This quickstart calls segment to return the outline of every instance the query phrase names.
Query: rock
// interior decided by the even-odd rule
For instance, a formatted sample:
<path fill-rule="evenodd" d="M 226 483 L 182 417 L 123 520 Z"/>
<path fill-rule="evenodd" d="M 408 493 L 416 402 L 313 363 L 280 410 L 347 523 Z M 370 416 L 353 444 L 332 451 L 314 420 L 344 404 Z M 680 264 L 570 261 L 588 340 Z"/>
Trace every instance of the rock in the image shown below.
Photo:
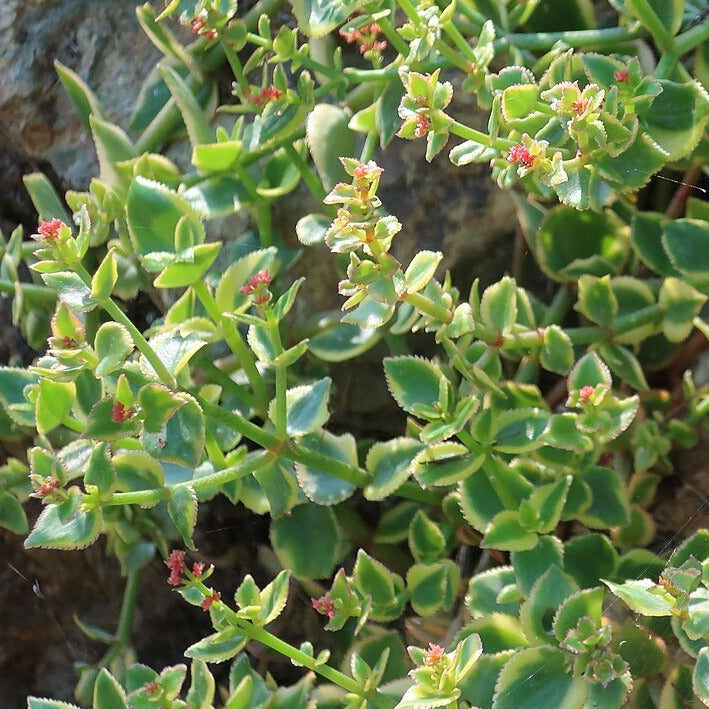
<path fill-rule="evenodd" d="M 5 198 L 0 206 L 0 222 L 8 231 L 19 221 L 32 224 L 36 217 L 20 181 L 21 175 L 31 170 L 45 170 L 61 189 L 85 189 L 98 168 L 91 138 L 81 124 L 66 93 L 57 78 L 53 63 L 57 59 L 79 74 L 101 99 L 110 120 L 126 127 L 143 80 L 160 55 L 138 25 L 133 3 L 114 2 L 110 0 L 4 0 L 0 5 L 0 35 L 3 39 L 0 55 L 0 188 Z"/>

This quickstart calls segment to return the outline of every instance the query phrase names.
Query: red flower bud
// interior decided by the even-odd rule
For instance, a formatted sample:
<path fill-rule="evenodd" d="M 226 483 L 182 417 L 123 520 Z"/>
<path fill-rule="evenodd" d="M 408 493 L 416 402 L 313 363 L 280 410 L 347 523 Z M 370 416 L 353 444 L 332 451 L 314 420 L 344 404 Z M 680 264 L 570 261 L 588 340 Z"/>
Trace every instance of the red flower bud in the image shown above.
<path fill-rule="evenodd" d="M 536 156 L 531 154 L 528 148 L 521 144 L 518 144 L 511 147 L 508 156 L 508 161 L 514 163 L 518 163 L 524 167 L 532 168 L 536 161 Z"/>
<path fill-rule="evenodd" d="M 212 593 L 204 598 L 200 605 L 203 610 L 207 611 L 213 603 L 220 600 L 221 596 L 220 592 L 216 591 L 212 591 Z"/>
<path fill-rule="evenodd" d="M 65 225 L 61 219 L 56 218 L 49 221 L 44 221 L 39 224 L 38 231 L 43 240 L 52 240 L 57 239 L 61 230 Z"/>

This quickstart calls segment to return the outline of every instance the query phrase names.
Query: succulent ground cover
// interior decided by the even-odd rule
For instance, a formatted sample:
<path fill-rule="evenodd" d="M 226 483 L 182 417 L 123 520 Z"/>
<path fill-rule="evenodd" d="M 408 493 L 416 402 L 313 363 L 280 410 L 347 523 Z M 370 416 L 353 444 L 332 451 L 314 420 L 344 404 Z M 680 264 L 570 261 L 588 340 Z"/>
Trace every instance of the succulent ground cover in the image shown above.
<path fill-rule="evenodd" d="M 58 194 L 46 175 L 31 173 L 24 181 L 38 213 L 38 226 L 27 240 L 21 227 L 3 239 L 0 288 L 13 296 L 12 316 L 37 355 L 30 365 L 0 367 L 0 435 L 16 452 L 0 470 L 0 525 L 54 556 L 90 546 L 125 579 L 116 624 L 100 628 L 78 614 L 76 623 L 87 638 L 106 647 L 98 661 L 79 664 L 73 702 L 92 707 L 345 707 L 358 708 L 667 707 L 709 704 L 709 531 L 695 528 L 708 491 L 701 490 L 685 524 L 659 542 L 654 511 L 658 493 L 673 477 L 676 451 L 697 449 L 709 406 L 707 382 L 692 372 L 709 330 L 703 315 L 709 291 L 709 211 L 705 202 L 708 10 L 703 0 L 611 0 L 608 25 L 598 28 L 591 2 L 351 0 L 263 0 L 245 11 L 232 0 L 176 0 L 136 9 L 143 30 L 165 56 L 146 80 L 129 127 L 112 124 L 89 85 L 62 63 L 55 69 L 95 145 L 101 169 L 86 191 Z M 429 164 L 485 165 L 493 182 L 511 194 L 535 278 L 513 272 L 492 283 L 451 278 L 443 252 L 421 247 L 404 260 L 397 248 L 408 229 L 379 195 L 389 146 L 399 140 L 418 141 Z M 154 667 L 136 652 L 144 632 L 137 617 L 152 602 L 151 573 L 156 557 L 165 563 L 161 587 L 173 589 L 204 629 L 178 663 Z M 376 437 L 348 425 L 333 372 L 374 354 L 401 423 L 397 435 Z M 258 556 L 239 563 L 232 588 L 210 553 L 204 523 L 225 507 L 259 529 Z M 292 274 L 297 260 L 328 259 L 338 271 L 341 312 L 322 311 Z M 300 184 L 318 205 L 296 222 L 297 249 L 272 220 Z M 473 96 L 487 124 L 453 118 L 457 94 Z M 139 298 L 148 299 L 158 316 L 147 324 L 128 313 Z M 29 709 L 67 709 L 71 702 L 30 695 Z M 252 228 L 230 235 L 224 227 L 235 214 L 246 215 Z M 665 203 L 648 188 L 661 179 L 677 189 Z M 181 140 L 189 159 L 168 158 L 168 147 Z M 190 27 L 194 42 L 179 42 L 175 23 Z M 42 508 L 30 526 L 26 510 L 29 497 Z"/>

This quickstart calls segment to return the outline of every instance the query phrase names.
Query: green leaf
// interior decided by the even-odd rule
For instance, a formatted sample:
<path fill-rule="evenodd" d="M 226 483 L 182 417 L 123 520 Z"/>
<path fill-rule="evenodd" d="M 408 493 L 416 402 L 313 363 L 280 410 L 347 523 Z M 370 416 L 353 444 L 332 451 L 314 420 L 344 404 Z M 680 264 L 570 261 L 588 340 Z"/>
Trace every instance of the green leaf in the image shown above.
<path fill-rule="evenodd" d="M 423 450 L 424 445 L 413 438 L 395 438 L 388 441 L 377 442 L 369 449 L 365 466 L 372 476 L 372 481 L 364 489 L 364 496 L 369 500 L 382 500 L 394 493 L 409 477 L 411 473 L 411 466 L 416 455 Z"/>
<path fill-rule="evenodd" d="M 483 618 L 475 619 L 465 625 L 464 633 L 475 633 L 479 635 L 487 655 L 491 654 L 527 646 L 528 644 L 517 618 L 501 613 L 493 613 Z"/>
<path fill-rule="evenodd" d="M 600 627 L 604 593 L 604 588 L 596 587 L 574 593 L 561 604 L 554 618 L 554 633 L 557 640 L 561 642 L 565 639 L 568 632 L 576 627 L 579 620 L 583 617 L 590 618 L 596 627 Z"/>
<path fill-rule="evenodd" d="M 360 549 L 357 554 L 357 559 L 352 574 L 354 582 L 362 595 L 370 595 L 374 604 L 385 605 L 392 603 L 395 599 L 397 592 L 397 575 L 391 572 L 384 564 L 367 554 L 364 550 Z"/>
<path fill-rule="evenodd" d="M 224 661 L 233 657 L 243 649 L 248 641 L 248 638 L 240 634 L 238 628 L 228 628 L 208 636 L 190 646 L 185 650 L 184 655 L 195 660 L 200 660 L 206 662 L 219 663 Z"/>
<path fill-rule="evenodd" d="M 515 601 L 501 602 L 499 598 L 502 591 L 511 587 L 516 587 L 515 576 L 511 566 L 501 566 L 481 572 L 470 579 L 465 600 L 465 604 L 473 618 L 483 618 L 492 613 L 501 613 L 516 616 L 519 608 L 519 603 Z"/>
<path fill-rule="evenodd" d="M 194 146 L 201 144 L 210 143 L 213 139 L 213 134 L 208 121 L 201 106 L 187 84 L 179 74 L 167 64 L 162 63 L 158 70 L 161 77 L 169 89 L 178 107 L 188 133 L 190 143 Z"/>
<path fill-rule="evenodd" d="M 567 574 L 571 575 L 581 588 L 589 588 L 597 585 L 600 578 L 613 578 L 618 564 L 618 554 L 607 536 L 595 533 L 573 537 L 564 544 L 564 554 L 563 567 Z"/>
<path fill-rule="evenodd" d="M 384 358 L 384 366 L 387 383 L 391 393 L 401 408 L 407 412 L 419 416 L 437 416 L 437 410 L 440 388 L 445 378 L 439 368 L 431 362 L 422 358 L 410 356 Z"/>
<path fill-rule="evenodd" d="M 304 385 L 287 390 L 286 395 L 287 416 L 286 429 L 287 433 L 292 436 L 301 435 L 317 431 L 327 422 L 329 415 L 327 407 L 330 393 L 331 379 L 327 377 L 308 385 Z M 269 407 L 269 417 L 275 424 L 276 414 L 276 399 L 273 399 Z"/>
<path fill-rule="evenodd" d="M 176 376 L 184 369 L 195 354 L 205 345 L 206 341 L 191 333 L 183 337 L 180 333 L 180 327 L 174 329 L 160 332 L 149 339 L 149 343 L 168 370 Z M 141 354 L 140 363 L 141 367 L 146 374 L 156 377 L 156 373 L 145 357 Z"/>
<path fill-rule="evenodd" d="M 563 562 L 564 550 L 559 540 L 552 536 L 544 536 L 539 538 L 537 544 L 532 549 L 513 552 L 511 556 L 516 582 L 523 596 L 529 596 L 534 585 L 553 564 L 560 568 Z"/>
<path fill-rule="evenodd" d="M 189 709 L 210 709 L 215 696 L 215 681 L 205 662 L 201 660 L 193 660 L 191 667 L 191 681 L 189 690 L 186 699 Z"/>
<path fill-rule="evenodd" d="M 709 706 L 709 647 L 704 647 L 698 654 L 692 677 L 692 684 L 695 695 L 706 705 Z"/>
<path fill-rule="evenodd" d="M 271 524 L 270 539 L 275 552 L 284 567 L 292 570 L 295 577 L 302 580 L 326 577 L 330 575 L 337 559 L 338 547 L 340 539 L 339 530 L 334 513 L 331 508 L 310 503 L 294 507 L 289 515 L 273 520 Z"/>
<path fill-rule="evenodd" d="M 430 445 L 419 453 L 416 457 L 413 464 L 413 473 L 422 486 L 448 485 L 463 480 L 473 474 L 486 460 L 485 455 L 479 455 L 469 452 L 467 448 L 461 444 L 451 441 L 446 441 Z"/>
<path fill-rule="evenodd" d="M 185 403 L 184 399 L 161 384 L 153 382 L 141 387 L 138 393 L 137 400 L 142 413 L 144 430 L 155 434 L 160 431 L 177 409 Z"/>
<path fill-rule="evenodd" d="M 140 423 L 137 417 L 133 416 L 122 422 L 113 421 L 113 414 L 114 400 L 111 396 L 95 403 L 89 412 L 84 435 L 89 438 L 97 440 L 108 441 L 116 440 L 134 435 L 139 431 Z"/>
<path fill-rule="evenodd" d="M 110 449 L 107 442 L 96 443 L 93 448 L 91 454 L 84 477 L 85 484 L 96 486 L 102 495 L 110 495 L 114 490 L 116 483 L 116 474 L 111 464 Z"/>
<path fill-rule="evenodd" d="M 115 254 L 115 249 L 111 248 L 97 269 L 92 278 L 91 285 L 91 296 L 95 301 L 100 302 L 108 299 L 111 295 L 118 278 L 118 271 Z"/>
<path fill-rule="evenodd" d="M 42 273 L 41 276 L 47 286 L 56 291 L 59 298 L 74 310 L 82 312 L 88 312 L 96 307 L 96 302 L 91 296 L 90 288 L 83 281 L 77 273 L 70 271 L 60 271 L 51 273 Z"/>
<path fill-rule="evenodd" d="M 573 348 L 571 341 L 567 334 L 557 325 L 551 325 L 543 329 L 543 345 L 539 355 L 541 365 L 547 370 L 559 374 L 567 374 L 573 364 L 574 359 Z"/>
<path fill-rule="evenodd" d="M 657 302 L 664 308 L 664 316 L 662 322 L 663 335 L 671 342 L 680 342 L 687 338 L 693 328 L 694 317 L 699 313 L 707 300 L 706 296 L 695 289 L 685 281 L 677 278 L 669 277 L 663 281 Z"/>
<path fill-rule="evenodd" d="M 449 610 L 454 595 L 449 592 L 451 586 L 458 586 L 450 583 L 449 574 L 451 568 L 457 572 L 457 567 L 447 559 L 448 563 L 444 562 L 432 564 L 415 564 L 408 568 L 406 578 L 407 588 L 410 594 L 410 602 L 413 609 L 420 616 L 428 616 L 433 614 L 439 609 Z M 457 576 L 459 581 L 459 572 Z"/>
<path fill-rule="evenodd" d="M 662 236 L 664 228 L 668 221 L 664 214 L 647 211 L 638 211 L 633 216 L 631 234 L 633 246 L 637 254 L 644 264 L 661 276 L 675 276 L 680 275 L 672 263 L 668 254 L 663 247 Z"/>
<path fill-rule="evenodd" d="M 180 193 L 194 212 L 202 218 L 212 220 L 230 216 L 240 211 L 252 199 L 250 194 L 242 182 L 228 175 L 218 175 L 201 181 Z"/>
<path fill-rule="evenodd" d="M 409 547 L 416 561 L 422 564 L 429 564 L 438 560 L 445 554 L 446 540 L 439 527 L 427 516 L 423 510 L 418 510 L 414 516 L 409 526 L 408 539 Z"/>
<path fill-rule="evenodd" d="M 291 0 L 294 14 L 298 22 L 298 29 L 309 37 L 321 37 L 327 34 L 356 10 L 365 4 L 364 0 L 316 0 Z"/>
<path fill-rule="evenodd" d="M 24 392 L 26 387 L 37 383 L 39 379 L 37 375 L 24 369 L 7 367 L 0 367 L 0 402 L 8 415 L 17 425 L 28 427 L 35 427 L 35 407 L 26 399 Z"/>
<path fill-rule="evenodd" d="M 229 170 L 234 164 L 243 151 L 243 147 L 241 141 L 237 140 L 229 140 L 214 143 L 210 142 L 194 145 L 191 160 L 192 164 L 199 170 L 205 172 L 221 172 Z"/>
<path fill-rule="evenodd" d="M 398 108 L 404 93 L 404 85 L 398 81 L 389 81 L 374 105 L 374 117 L 376 130 L 379 135 L 380 147 L 384 148 L 389 144 L 394 137 L 401 124 L 398 114 Z"/>
<path fill-rule="evenodd" d="M 537 647 L 520 650 L 506 663 L 501 672 L 496 687 L 493 709 L 539 709 L 539 707 L 562 707 L 566 709 L 582 709 L 586 696 L 586 686 L 583 679 L 575 677 L 566 670 L 566 654 L 559 649 L 545 645 Z"/>
<path fill-rule="evenodd" d="M 610 327 L 618 313 L 618 302 L 611 287 L 610 276 L 607 275 L 601 278 L 590 275 L 582 275 L 578 282 L 579 293 L 576 309 L 593 322 L 601 326 Z"/>
<path fill-rule="evenodd" d="M 328 193 L 337 183 L 346 179 L 346 175 L 338 156 L 354 154 L 354 134 L 348 126 L 350 116 L 345 110 L 335 105 L 322 103 L 316 105 L 307 117 L 306 126 L 306 141 L 324 189 Z"/>
<path fill-rule="evenodd" d="M 535 249 L 539 265 L 546 274 L 555 281 L 564 282 L 573 282 L 586 273 L 597 276 L 618 273 L 625 262 L 628 251 L 628 228 L 619 218 L 609 211 L 598 213 L 587 211 L 580 212 L 571 207 L 559 206 L 549 211 L 542 221 L 537 236 Z"/>
<path fill-rule="evenodd" d="M 481 302 L 480 312 L 484 324 L 494 328 L 503 336 L 515 324 L 517 317 L 517 288 L 515 282 L 512 278 L 505 276 L 499 281 L 490 286 L 484 291 Z"/>
<path fill-rule="evenodd" d="M 299 503 L 304 501 L 302 494 L 297 482 L 293 464 L 289 461 L 279 460 L 254 472 L 254 476 L 267 498 L 270 509 L 270 515 L 274 519 L 286 514 Z"/>
<path fill-rule="evenodd" d="M 113 456 L 112 461 L 117 477 L 117 490 L 131 492 L 136 491 L 161 489 L 164 483 L 163 470 L 159 463 L 145 452 L 138 450 L 121 450 Z"/>
<path fill-rule="evenodd" d="M 189 69 L 196 77 L 201 78 L 201 74 L 197 65 L 191 55 L 173 35 L 164 23 L 157 22 L 154 11 L 148 2 L 136 9 L 136 14 L 141 27 L 152 43 L 167 57 L 172 57 Z"/>
<path fill-rule="evenodd" d="M 537 534 L 527 531 L 520 522 L 518 512 L 510 510 L 502 510 L 492 519 L 485 529 L 485 534 L 481 543 L 480 547 L 510 551 L 519 551 L 531 549 L 537 544 Z"/>
<path fill-rule="evenodd" d="M 355 485 L 328 474 L 327 470 L 318 469 L 311 466 L 296 462 L 295 466 L 300 487 L 309 499 L 319 505 L 333 505 L 343 501 L 351 496 L 356 489 Z M 307 435 L 300 440 L 300 445 L 308 450 L 313 451 L 355 466 L 357 465 L 357 457 L 356 442 L 353 436 L 349 434 L 337 436 L 327 431 L 322 431 L 316 434 Z"/>
<path fill-rule="evenodd" d="M 290 574 L 290 570 L 282 570 L 261 592 L 262 613 L 259 622 L 262 626 L 270 623 L 278 617 L 285 607 L 288 597 Z"/>
<path fill-rule="evenodd" d="M 162 184 L 142 177 L 135 177 L 128 190 L 126 210 L 128 229 L 133 247 L 144 265 L 146 265 L 146 256 L 157 253 L 175 254 L 174 240 L 175 230 L 180 219 L 185 215 L 196 216 L 188 201 Z"/>
<path fill-rule="evenodd" d="M 154 286 L 161 288 L 180 288 L 189 286 L 203 279 L 205 275 L 214 262 L 220 252 L 221 242 L 211 242 L 204 244 L 198 244 L 187 249 L 177 255 L 174 261 L 165 267 L 154 280 Z"/>
<path fill-rule="evenodd" d="M 295 230 L 299 242 L 306 246 L 315 246 L 324 243 L 325 236 L 332 222 L 331 218 L 326 215 L 312 213 L 300 218 L 296 224 Z"/>
<path fill-rule="evenodd" d="M 657 585 L 648 578 L 627 581 L 623 584 L 617 584 L 607 580 L 601 579 L 609 588 L 611 592 L 625 602 L 634 612 L 653 617 L 671 616 L 674 606 L 673 598 L 650 591 L 659 589 Z"/>
<path fill-rule="evenodd" d="M 520 618 L 525 635 L 530 642 L 541 643 L 553 639 L 552 624 L 553 615 L 564 601 L 579 590 L 574 581 L 553 563 L 544 573 L 534 585 L 526 601 L 523 602 L 520 608 Z"/>
<path fill-rule="evenodd" d="M 65 205 L 58 195 L 49 179 L 42 173 L 34 172 L 23 176 L 22 180 L 27 191 L 38 214 L 40 221 L 49 221 L 54 218 L 58 218 L 68 225 L 72 223 L 71 215 L 67 210 Z"/>
<path fill-rule="evenodd" d="M 568 382 L 568 387 L 569 391 L 578 390 L 585 386 L 595 387 L 600 384 L 610 387 L 612 383 L 612 379 L 608 368 L 598 355 L 593 352 L 590 352 L 579 359 L 569 375 Z"/>
<path fill-rule="evenodd" d="M 81 709 L 77 705 L 62 701 L 43 698 L 31 697 L 31 696 L 27 698 L 27 705 L 28 709 Z"/>
<path fill-rule="evenodd" d="M 404 273 L 407 293 L 414 293 L 423 289 L 429 282 L 432 278 L 439 264 L 443 257 L 443 253 L 423 250 L 417 252 Z"/>
<path fill-rule="evenodd" d="M 671 261 L 672 265 L 682 274 L 693 282 L 701 286 L 709 286 L 709 223 L 703 220 L 691 219 L 676 219 L 668 222 L 664 227 L 662 235 L 662 244 Z"/>
<path fill-rule="evenodd" d="M 40 434 L 44 434 L 61 425 L 70 412 L 75 399 L 76 389 L 74 382 L 64 382 L 56 381 L 46 378 L 42 378 L 39 383 L 35 405 L 37 430 Z"/>
<path fill-rule="evenodd" d="M 505 509 L 490 482 L 488 477 L 483 470 L 478 470 L 460 483 L 458 488 L 461 498 L 461 509 L 467 521 L 478 531 L 483 531 L 497 514 Z"/>
<path fill-rule="evenodd" d="M 502 94 L 502 100 L 501 107 L 505 121 L 511 122 L 517 119 L 527 119 L 531 113 L 535 112 L 538 108 L 540 103 L 539 98 L 539 87 L 535 84 L 520 84 L 505 88 Z"/>
<path fill-rule="evenodd" d="M 117 369 L 125 365 L 127 357 L 133 352 L 134 344 L 131 336 L 123 325 L 112 321 L 103 324 L 97 331 L 94 343 L 95 353 L 99 360 L 95 370 L 97 376 L 102 377 L 112 373 Z"/>
<path fill-rule="evenodd" d="M 649 387 L 645 378 L 642 366 L 635 355 L 628 349 L 620 345 L 609 343 L 605 343 L 598 346 L 598 351 L 600 355 L 615 375 L 638 391 L 647 391 Z"/>
<path fill-rule="evenodd" d="M 7 529 L 16 534 L 25 535 L 29 529 L 26 515 L 21 503 L 15 496 L 8 492 L 2 491 L 0 494 L 0 527 Z"/>
<path fill-rule="evenodd" d="M 663 91 L 654 100 L 650 109 L 644 117 L 644 129 L 653 140 L 667 155 L 667 161 L 675 161 L 688 155 L 694 149 L 701 139 L 709 117 L 709 97 L 701 83 L 694 81 L 681 84 L 662 79 L 658 81 Z"/>
<path fill-rule="evenodd" d="M 187 392 L 179 392 L 174 396 L 181 404 L 167 420 L 164 426 L 157 432 L 142 431 L 141 440 L 146 450 L 159 460 L 178 464 L 190 468 L 196 468 L 201 460 L 205 444 L 206 426 L 203 412 L 198 403 Z"/>
<path fill-rule="evenodd" d="M 515 454 L 530 451 L 541 446 L 544 442 L 543 438 L 549 427 L 551 417 L 549 413 L 541 409 L 533 408 L 524 408 L 500 412 L 494 418 L 493 446 L 496 451 Z"/>
<path fill-rule="evenodd" d="M 101 119 L 94 115 L 89 115 L 89 122 L 99 162 L 99 175 L 102 182 L 124 194 L 127 180 L 117 169 L 117 164 L 137 157 L 137 151 L 127 135 L 119 126 Z"/>
<path fill-rule="evenodd" d="M 195 550 L 196 548 L 193 541 L 193 535 L 197 517 L 197 510 L 198 506 L 196 493 L 192 487 L 188 485 L 175 485 L 170 490 L 170 496 L 168 500 L 168 513 L 181 535 L 184 542 L 188 549 Z"/>
<path fill-rule="evenodd" d="M 36 548 L 59 549 L 67 550 L 85 548 L 94 542 L 102 531 L 103 523 L 100 510 L 79 511 L 74 518 L 64 524 L 59 517 L 59 508 L 55 505 L 48 505 L 42 512 L 24 543 L 25 548 Z"/>
<path fill-rule="evenodd" d="M 578 515 L 578 520 L 592 528 L 605 529 L 616 526 L 622 526 L 630 522 L 630 505 L 627 490 L 618 472 L 610 468 L 599 466 L 590 466 L 579 475 L 580 479 L 590 487 L 592 491 L 593 498 L 590 506 Z"/>
<path fill-rule="evenodd" d="M 499 155 L 499 151 L 486 145 L 477 142 L 472 140 L 467 140 L 451 149 L 449 156 L 450 161 L 457 166 L 462 166 L 474 163 L 488 163 L 493 159 Z"/>
<path fill-rule="evenodd" d="M 102 668 L 98 674 L 94 685 L 93 700 L 94 707 L 102 709 L 129 709 L 125 692 L 117 680 L 106 668 Z"/>

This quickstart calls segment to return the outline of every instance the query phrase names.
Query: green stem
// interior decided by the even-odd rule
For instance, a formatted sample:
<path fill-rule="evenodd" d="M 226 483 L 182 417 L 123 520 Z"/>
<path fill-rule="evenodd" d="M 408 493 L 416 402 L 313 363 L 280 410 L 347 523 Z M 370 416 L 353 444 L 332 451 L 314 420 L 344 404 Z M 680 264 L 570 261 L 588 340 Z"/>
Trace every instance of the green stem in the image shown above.
<path fill-rule="evenodd" d="M 275 386 L 276 390 L 275 403 L 275 421 L 276 435 L 284 441 L 287 437 L 287 404 L 286 400 L 287 382 L 287 369 L 285 365 L 279 364 L 275 366 Z M 275 356 L 280 355 L 284 350 L 281 339 L 279 329 L 279 324 L 274 315 L 271 308 L 266 313 L 266 317 L 268 324 L 268 331 Z"/>
<path fill-rule="evenodd" d="M 224 316 L 205 282 L 200 280 L 191 286 L 212 320 L 221 327 L 225 340 L 241 365 L 254 391 L 254 394 L 259 405 L 259 409 L 264 410 L 268 400 L 265 384 L 257 368 L 251 352 L 245 344 L 234 323 L 228 318 Z"/>
<path fill-rule="evenodd" d="M 48 306 L 53 305 L 56 301 L 57 297 L 55 292 L 49 288 L 38 284 L 19 282 L 19 286 L 23 295 Z M 5 280 L 0 280 L 0 293 L 10 295 L 14 295 L 16 291 L 17 283 Z"/>
<path fill-rule="evenodd" d="M 117 630 L 116 634 L 119 641 L 126 646 L 131 645 L 132 627 L 133 619 L 139 591 L 140 571 L 136 570 L 128 574 L 118 621 Z"/>
<path fill-rule="evenodd" d="M 358 467 L 301 446 L 294 441 L 290 441 L 281 452 L 284 457 L 294 461 L 325 472 L 330 475 L 360 488 L 365 486 L 371 482 L 371 476 L 365 471 Z"/>
<path fill-rule="evenodd" d="M 647 0 L 627 0 L 626 4 L 628 8 L 633 14 L 652 35 L 658 47 L 664 52 L 668 52 L 673 50 L 674 43 L 672 35 L 662 22 Z"/>
<path fill-rule="evenodd" d="M 449 309 L 436 303 L 431 299 L 420 293 L 407 293 L 402 299 L 407 302 L 423 313 L 442 323 L 449 323 L 452 318 L 452 314 Z"/>
<path fill-rule="evenodd" d="M 162 382 L 172 389 L 177 388 L 177 383 L 173 375 L 167 368 L 150 344 L 132 322 L 110 297 L 99 302 L 99 306 L 105 310 L 114 321 L 124 326 L 130 334 L 136 346 L 149 362 Z M 73 266 L 76 272 L 87 286 L 91 288 L 92 279 L 85 267 L 78 263 Z"/>
<path fill-rule="evenodd" d="M 233 48 L 220 38 L 220 45 L 229 64 L 239 87 L 239 90 L 243 97 L 248 97 L 250 90 L 249 82 L 244 73 L 242 64 Z"/>
<path fill-rule="evenodd" d="M 460 69 L 464 72 L 468 72 L 468 61 L 441 39 L 436 39 L 434 43 L 434 48 L 454 66 Z"/>
<path fill-rule="evenodd" d="M 394 49 L 398 52 L 401 57 L 406 57 L 409 53 L 409 47 L 396 31 L 396 30 L 387 17 L 377 20 L 382 32 Z"/>
<path fill-rule="evenodd" d="M 267 155 L 271 155 L 275 152 L 277 148 L 293 143 L 305 137 L 305 128 L 298 129 L 278 140 L 273 142 L 269 141 L 265 144 L 245 155 L 241 163 L 243 167 L 247 167 Z"/>
<path fill-rule="evenodd" d="M 361 697 L 365 696 L 362 688 L 350 677 L 326 664 L 318 664 L 314 658 L 279 638 L 263 628 L 258 628 L 248 621 L 240 618 L 235 620 L 239 629 L 252 640 L 257 641 L 308 669 L 320 675 L 329 681 L 341 687 L 351 693 Z"/>
<path fill-rule="evenodd" d="M 258 229 L 260 245 L 264 248 L 270 247 L 273 243 L 273 231 L 271 205 L 270 199 L 260 199 L 257 203 Z"/>
<path fill-rule="evenodd" d="M 320 203 L 326 195 L 326 193 L 320 181 L 299 152 L 290 142 L 283 146 L 286 153 L 287 153 L 292 162 L 297 168 L 310 191 L 316 200 Z"/>
<path fill-rule="evenodd" d="M 143 355 L 148 361 L 162 382 L 167 385 L 170 389 L 174 389 L 178 386 L 175 378 L 143 335 L 134 325 L 132 322 L 112 300 L 109 298 L 100 302 L 100 306 L 110 315 L 112 319 L 125 327 L 129 332 L 136 346 Z"/>
<path fill-rule="evenodd" d="M 680 57 L 693 49 L 703 44 L 709 40 L 709 22 L 704 21 L 676 37 L 674 43 L 675 50 Z"/>
<path fill-rule="evenodd" d="M 619 44 L 642 37 L 646 33 L 640 25 L 634 28 L 622 27 L 588 30 L 578 30 L 555 32 L 539 32 L 527 34 L 511 34 L 498 38 L 493 44 L 495 50 L 500 51 L 513 47 L 518 49 L 535 50 L 546 50 L 552 48 L 556 43 L 560 42 L 572 48 L 611 48 Z"/>
<path fill-rule="evenodd" d="M 245 477 L 273 461 L 273 455 L 268 451 L 260 451 L 248 455 L 239 463 L 202 477 L 197 478 L 186 483 L 182 483 L 158 489 L 116 493 L 107 500 L 101 502 L 101 506 L 117 506 L 132 505 L 149 506 L 170 498 L 170 490 L 181 485 L 188 485 L 196 491 L 209 490 Z"/>
<path fill-rule="evenodd" d="M 418 12 L 416 8 L 410 0 L 397 0 L 397 3 L 407 16 L 412 23 L 416 27 L 420 26 L 421 22 Z"/>
<path fill-rule="evenodd" d="M 461 33 L 456 25 L 452 21 L 443 26 L 444 31 L 449 36 L 461 53 L 470 62 L 474 63 L 477 61 L 472 47 Z"/>
<path fill-rule="evenodd" d="M 313 72 L 320 74 L 335 82 L 342 83 L 343 79 L 343 74 L 336 69 L 327 65 L 321 63 L 303 52 L 298 52 L 298 60 L 305 66 Z"/>
<path fill-rule="evenodd" d="M 540 326 L 545 327 L 554 324 L 562 323 L 564 317 L 569 310 L 573 303 L 573 299 L 569 288 L 563 286 L 558 289 L 548 307 L 542 322 Z"/>
<path fill-rule="evenodd" d="M 378 140 L 378 134 L 374 131 L 372 131 L 367 133 L 359 158 L 360 162 L 366 163 L 371 160 L 376 148 Z"/>
<path fill-rule="evenodd" d="M 472 140 L 481 144 L 495 148 L 499 150 L 506 150 L 515 143 L 514 142 L 503 138 L 498 138 L 493 141 L 487 133 L 482 132 L 460 123 L 455 120 L 449 127 L 449 132 L 467 140 Z"/>

